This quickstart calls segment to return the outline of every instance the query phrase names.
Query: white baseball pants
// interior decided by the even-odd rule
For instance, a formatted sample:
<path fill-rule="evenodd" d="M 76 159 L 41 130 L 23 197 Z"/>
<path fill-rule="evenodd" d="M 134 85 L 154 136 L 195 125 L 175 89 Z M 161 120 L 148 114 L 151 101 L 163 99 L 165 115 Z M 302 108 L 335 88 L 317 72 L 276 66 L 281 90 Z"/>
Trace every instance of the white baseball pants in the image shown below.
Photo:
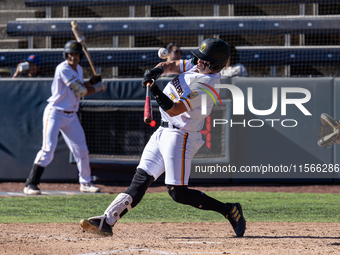
<path fill-rule="evenodd" d="M 141 168 L 156 179 L 165 171 L 165 184 L 172 185 L 188 185 L 188 181 L 190 176 L 191 166 L 192 159 L 204 142 L 202 139 L 200 132 L 186 132 L 182 130 L 169 128 L 159 127 L 153 134 L 145 147 L 139 164 L 137 168 Z"/>
<path fill-rule="evenodd" d="M 76 112 L 68 113 L 58 110 L 48 104 L 44 111 L 43 120 L 43 143 L 41 149 L 36 156 L 34 163 L 40 166 L 45 167 L 50 164 L 53 159 L 58 140 L 59 131 L 61 132 L 66 143 L 71 152 L 72 152 L 76 162 L 79 173 L 79 183 L 87 183 L 91 182 L 91 171 L 89 161 L 89 155 L 84 132 L 79 120 Z"/>

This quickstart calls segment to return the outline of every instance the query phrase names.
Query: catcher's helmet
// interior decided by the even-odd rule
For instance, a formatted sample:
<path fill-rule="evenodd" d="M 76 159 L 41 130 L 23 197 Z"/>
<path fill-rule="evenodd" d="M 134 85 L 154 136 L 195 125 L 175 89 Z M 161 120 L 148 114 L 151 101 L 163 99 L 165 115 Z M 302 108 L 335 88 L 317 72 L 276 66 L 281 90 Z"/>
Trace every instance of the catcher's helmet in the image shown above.
<path fill-rule="evenodd" d="M 220 39 L 212 38 L 208 38 L 201 43 L 200 47 L 192 51 L 193 56 L 194 54 L 194 58 L 193 60 L 194 64 L 197 64 L 197 59 L 199 59 L 210 62 L 209 66 L 208 66 L 211 71 L 219 71 L 225 67 L 230 57 L 230 49 L 228 44 L 222 40 Z"/>
<path fill-rule="evenodd" d="M 78 42 L 76 40 L 73 40 L 69 41 L 65 44 L 64 49 L 63 56 L 65 60 L 67 57 L 67 53 L 79 53 L 80 55 L 80 60 L 82 59 L 83 55 L 82 45 Z"/>

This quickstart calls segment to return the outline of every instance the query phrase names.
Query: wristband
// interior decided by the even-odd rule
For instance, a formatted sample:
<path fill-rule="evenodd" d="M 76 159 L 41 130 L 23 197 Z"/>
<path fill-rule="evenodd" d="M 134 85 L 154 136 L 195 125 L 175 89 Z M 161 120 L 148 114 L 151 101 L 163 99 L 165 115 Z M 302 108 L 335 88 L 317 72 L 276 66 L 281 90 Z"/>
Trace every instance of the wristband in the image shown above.
<path fill-rule="evenodd" d="M 157 84 L 154 84 L 150 89 L 151 92 L 155 98 L 158 104 L 165 112 L 173 107 L 173 101 L 169 98 L 158 88 Z"/>

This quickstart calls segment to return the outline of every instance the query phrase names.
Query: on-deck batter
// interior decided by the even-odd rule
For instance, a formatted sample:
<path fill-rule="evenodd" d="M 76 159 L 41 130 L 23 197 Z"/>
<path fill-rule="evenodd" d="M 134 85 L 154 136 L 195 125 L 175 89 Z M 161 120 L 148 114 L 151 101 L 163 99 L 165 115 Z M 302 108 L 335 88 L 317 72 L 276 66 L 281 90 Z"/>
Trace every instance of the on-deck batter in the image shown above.
<path fill-rule="evenodd" d="M 30 195 L 42 194 L 37 185 L 40 183 L 40 178 L 44 171 L 45 167 L 49 165 L 53 159 L 58 140 L 58 134 L 61 132 L 66 143 L 73 154 L 79 171 L 80 192 L 98 192 L 101 190 L 91 182 L 91 172 L 88 151 L 84 131 L 79 121 L 77 114 L 80 98 L 106 89 L 106 84 L 101 81 L 101 76 L 94 76 L 87 82 L 83 84 L 83 70 L 79 63 L 83 55 L 82 47 L 80 43 L 73 40 L 65 44 L 63 53 L 65 60 L 57 66 L 51 88 L 52 94 L 44 111 L 43 118 L 43 141 L 41 149 L 37 154 L 32 168 L 24 188 L 24 193 Z"/>
<path fill-rule="evenodd" d="M 207 97 L 206 115 L 202 115 L 201 97 L 206 91 L 199 88 L 208 89 L 216 98 L 218 90 L 213 87 L 220 82 L 220 70 L 225 67 L 230 55 L 230 50 L 228 44 L 219 39 L 210 38 L 203 41 L 199 48 L 192 52 L 194 56 L 192 63 L 187 60 L 181 60 L 159 63 L 157 67 L 146 71 L 144 75 L 143 88 L 147 82 L 153 82 L 162 74 L 175 73 L 180 74 L 169 83 L 162 92 L 155 83 L 151 84 L 150 90 L 160 107 L 161 117 L 161 125 L 154 133 L 145 147 L 139 164 L 130 186 L 124 193 L 120 193 L 105 211 L 104 215 L 82 220 L 81 227 L 85 230 L 94 229 L 106 235 L 112 235 L 112 227 L 122 216 L 139 203 L 150 185 L 156 179 L 165 171 L 165 181 L 169 194 L 176 202 L 192 206 L 199 209 L 210 210 L 220 213 L 229 220 L 237 236 L 243 236 L 246 226 L 246 222 L 243 216 L 241 204 L 237 203 L 223 203 L 197 190 L 187 188 L 189 178 L 192 159 L 203 143 L 200 131 L 204 124 L 204 120 L 211 112 L 214 102 L 211 97 Z"/>

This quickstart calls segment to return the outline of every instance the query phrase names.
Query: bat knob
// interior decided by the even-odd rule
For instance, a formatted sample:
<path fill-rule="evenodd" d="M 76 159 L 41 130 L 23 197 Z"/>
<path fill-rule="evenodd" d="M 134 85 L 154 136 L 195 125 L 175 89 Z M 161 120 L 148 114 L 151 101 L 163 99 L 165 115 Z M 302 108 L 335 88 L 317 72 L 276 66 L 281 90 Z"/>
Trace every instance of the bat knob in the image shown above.
<path fill-rule="evenodd" d="M 150 124 L 152 121 L 152 119 L 147 117 L 145 119 L 144 117 L 144 121 L 146 124 Z"/>

